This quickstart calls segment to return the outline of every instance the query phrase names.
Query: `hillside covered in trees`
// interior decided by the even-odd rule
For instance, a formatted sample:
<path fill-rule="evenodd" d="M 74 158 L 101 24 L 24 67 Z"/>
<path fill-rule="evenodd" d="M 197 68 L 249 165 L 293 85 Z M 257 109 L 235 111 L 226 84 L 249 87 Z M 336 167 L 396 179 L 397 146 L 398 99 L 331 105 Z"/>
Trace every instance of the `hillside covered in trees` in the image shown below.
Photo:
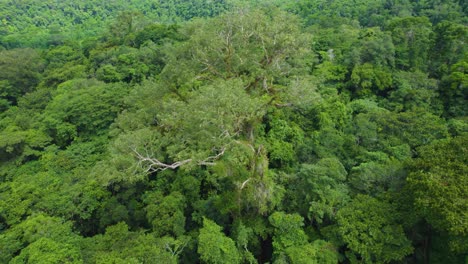
<path fill-rule="evenodd" d="M 286 1 L 198 0 L 75 1 L 71 0 L 5 0 L 0 3 L 0 263 L 295 263 L 467 263 L 468 259 L 468 27 L 468 2 L 455 0 L 290 0 Z"/>

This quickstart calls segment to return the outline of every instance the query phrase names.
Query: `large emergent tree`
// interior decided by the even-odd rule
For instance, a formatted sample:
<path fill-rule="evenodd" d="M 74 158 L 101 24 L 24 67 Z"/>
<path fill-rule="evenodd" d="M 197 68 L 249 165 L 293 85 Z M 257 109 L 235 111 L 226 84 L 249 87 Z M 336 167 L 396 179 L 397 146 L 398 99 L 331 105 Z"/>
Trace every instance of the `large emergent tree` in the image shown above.
<path fill-rule="evenodd" d="M 134 101 L 145 100 L 143 111 L 151 121 L 138 129 L 126 128 L 122 121 L 121 129 L 126 130 L 117 141 L 116 148 L 123 153 L 131 153 L 135 159 L 134 164 L 138 165 L 136 172 L 155 174 L 168 169 L 179 169 L 192 170 L 202 167 L 214 168 L 209 173 L 216 173 L 218 177 L 228 177 L 237 191 L 251 193 L 240 200 L 248 199 L 247 207 L 252 206 L 262 213 L 266 212 L 268 203 L 274 198 L 274 185 L 268 172 L 268 150 L 263 121 L 271 111 L 283 107 L 300 107 L 302 102 L 315 99 L 313 87 L 305 82 L 291 84 L 290 79 L 301 79 L 307 71 L 306 57 L 310 55 L 307 43 L 309 35 L 301 33 L 297 18 L 274 9 L 268 12 L 241 10 L 206 21 L 194 21 L 181 30 L 190 40 L 172 47 L 167 64 L 161 75 L 160 80 L 143 84 Z M 302 97 L 294 97 L 293 94 L 302 94 Z M 148 92 L 152 95 L 148 100 Z"/>
<path fill-rule="evenodd" d="M 420 1 L 398 0 L 289 0 L 166 0 L 104 1 L 4 0 L 0 6 L 0 263 L 388 263 L 466 263 L 468 249 L 466 184 L 467 80 L 467 5 L 458 0 Z"/>

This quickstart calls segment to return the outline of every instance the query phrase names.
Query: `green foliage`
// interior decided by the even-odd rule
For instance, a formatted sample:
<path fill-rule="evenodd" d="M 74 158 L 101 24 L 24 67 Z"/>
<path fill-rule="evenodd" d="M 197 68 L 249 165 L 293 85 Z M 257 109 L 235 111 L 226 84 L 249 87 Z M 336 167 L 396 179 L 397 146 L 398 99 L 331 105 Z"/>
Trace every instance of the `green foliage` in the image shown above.
<path fill-rule="evenodd" d="M 359 54 L 359 59 L 356 63 L 371 63 L 376 66 L 379 66 L 383 68 L 388 67 L 393 67 L 394 65 L 395 48 L 390 35 L 386 32 L 381 31 L 379 28 L 366 28 L 368 29 L 361 30 L 358 37 L 358 41 L 355 43 L 355 47 L 356 51 L 351 53 L 351 54 L 355 53 Z"/>
<path fill-rule="evenodd" d="M 356 94 L 361 97 L 364 97 L 384 91 L 391 87 L 392 81 L 392 77 L 390 73 L 385 70 L 380 68 L 376 68 L 371 64 L 367 63 L 362 65 L 356 66 L 353 70 L 351 78 L 352 83 L 356 88 Z"/>
<path fill-rule="evenodd" d="M 46 238 L 41 238 L 22 250 L 20 255 L 14 258 L 10 263 L 53 263 L 83 263 L 81 259 L 80 253 L 78 248 L 67 245 L 62 244 Z"/>
<path fill-rule="evenodd" d="M 465 116 L 468 110 L 465 103 L 468 90 L 468 75 L 468 63 L 466 58 L 452 65 L 450 69 L 450 73 L 442 78 L 441 93 L 444 103 L 446 109 L 446 113 L 450 116 Z"/>
<path fill-rule="evenodd" d="M 438 115 L 442 110 L 442 106 L 438 97 L 437 88 L 437 80 L 428 78 L 426 74 L 422 72 L 407 72 L 401 71 L 394 74 L 393 81 L 395 88 L 388 96 L 388 108 L 389 108 L 395 111 L 418 111 L 418 109 L 424 109 L 424 111 L 429 111 Z"/>
<path fill-rule="evenodd" d="M 345 17 L 345 18 L 358 20 L 364 25 L 374 25 L 380 22 L 387 11 L 385 10 L 384 1 L 378 0 L 367 1 L 359 0 L 352 3 L 345 1 L 334 1 L 330 3 L 324 0 L 312 2 L 306 1 L 298 1 L 292 5 L 294 11 L 298 13 L 305 18 L 308 24 L 313 24 L 318 23 L 323 24 L 331 18 Z"/>
<path fill-rule="evenodd" d="M 240 257 L 236 247 L 234 241 L 228 237 L 227 237 L 221 232 L 222 228 L 212 221 L 208 219 L 204 218 L 203 223 L 203 228 L 200 229 L 200 233 L 198 239 L 198 252 L 200 255 L 201 260 L 207 263 L 240 263 Z"/>
<path fill-rule="evenodd" d="M 159 193 L 151 193 L 146 195 L 145 203 L 147 203 L 146 210 L 148 222 L 150 222 L 157 236 L 171 235 L 179 237 L 186 231 L 184 230 L 185 224 L 184 210 L 185 205 L 184 196 L 179 193 L 175 192 L 169 195 L 164 197 Z"/>
<path fill-rule="evenodd" d="M 428 53 L 430 48 L 430 36 L 432 32 L 431 26 L 432 26 L 427 17 L 406 17 L 396 19 L 390 22 L 389 29 L 392 33 L 392 39 L 395 44 L 395 59 L 396 67 L 405 70 L 412 69 L 425 70 L 427 66 Z"/>
<path fill-rule="evenodd" d="M 91 65 L 95 71 L 96 78 L 108 83 L 113 82 L 141 82 L 142 80 L 160 72 L 164 64 L 160 57 L 161 55 L 158 49 L 158 47 L 151 43 L 147 46 L 141 47 L 138 49 L 126 46 L 113 46 L 109 48 L 100 48 L 92 50 L 90 52 Z"/>
<path fill-rule="evenodd" d="M 392 205 L 368 196 L 358 195 L 345 207 L 340 210 L 337 215 L 338 232 L 350 251 L 348 252 L 350 259 L 357 258 L 361 259 L 365 263 L 388 263 L 392 261 L 399 261 L 412 252 L 411 242 L 405 236 L 402 226 L 398 224 L 397 214 Z"/>
<path fill-rule="evenodd" d="M 434 76 L 440 78 L 449 72 L 451 66 L 466 56 L 466 39 L 468 30 L 467 26 L 449 21 L 444 21 L 434 27 L 434 33 L 432 37 L 434 43 L 431 52 L 430 74 Z"/>
<path fill-rule="evenodd" d="M 312 243 L 308 243 L 308 238 L 302 228 L 303 224 L 303 218 L 296 214 L 286 214 L 282 212 L 274 212 L 269 218 L 270 223 L 274 227 L 273 246 L 275 263 L 305 263 L 309 264 L 316 263 L 338 263 L 337 255 L 332 245 L 322 240 L 317 240 Z"/>
<path fill-rule="evenodd" d="M 110 125 L 122 107 L 122 96 L 125 95 L 126 90 L 125 86 L 119 84 L 107 85 L 99 81 L 78 79 L 69 81 L 59 86 L 53 98 L 45 110 L 44 117 L 45 130 L 55 139 L 56 144 L 63 147 L 75 140 L 79 138 L 86 139 L 94 135 L 102 135 L 103 131 Z"/>
<path fill-rule="evenodd" d="M 465 263 L 467 250 L 466 202 L 467 70 L 466 42 L 467 6 L 463 1 L 356 0 L 312 1 L 223 0 L 107 1 L 3 0 L 0 10 L 0 263 L 412 263 Z"/>
<path fill-rule="evenodd" d="M 116 23 L 113 27 L 115 35 L 128 36 L 128 30 L 135 28 L 127 27 L 134 17 L 140 17 L 140 21 L 160 21 L 166 23 L 182 22 L 195 17 L 209 17 L 218 15 L 230 8 L 230 3 L 224 0 L 207 1 L 182 1 L 178 0 L 164 1 L 147 1 L 143 0 L 130 2 L 121 0 L 110 2 L 105 2 L 90 0 L 78 3 L 71 1 L 45 1 L 31 0 L 19 2 L 7 0 L 0 11 L 1 22 L 0 45 L 8 48 L 25 47 L 45 47 L 53 45 L 59 45 L 69 41 L 78 42 L 83 41 L 83 38 L 95 37 L 103 33 L 107 25 L 114 19 L 120 19 L 121 23 Z M 118 24 L 122 25 L 124 30 L 119 30 Z"/>
<path fill-rule="evenodd" d="M 359 0 L 351 2 L 344 0 L 330 2 L 323 0 L 310 2 L 305 0 L 299 1 L 292 1 L 287 8 L 303 17 L 308 25 L 313 24 L 318 24 L 328 26 L 333 25 L 332 22 L 344 24 L 351 20 L 357 20 L 363 26 L 367 27 L 385 24 L 389 18 L 395 17 L 426 16 L 430 18 L 431 22 L 436 23 L 444 20 L 463 21 L 466 16 L 466 5 L 456 0 L 434 1 L 407 1 L 403 0 L 393 1 L 371 0 L 373 1 Z"/>
<path fill-rule="evenodd" d="M 240 10 L 206 21 L 197 20 L 180 30 L 190 38 L 180 49 L 177 53 L 172 55 L 166 68 L 163 72 L 164 77 L 169 78 L 169 85 L 179 87 L 185 87 L 192 84 L 196 80 L 212 80 L 218 78 L 228 79 L 234 77 L 242 79 L 250 92 L 274 94 L 280 88 L 275 85 L 284 78 L 304 69 L 308 55 L 307 41 L 311 37 L 306 34 L 301 34 L 297 18 L 274 8 L 270 13 L 258 11 L 245 11 Z"/>
<path fill-rule="evenodd" d="M 319 224 L 326 223 L 335 218 L 335 214 L 337 210 L 346 204 L 349 199 L 348 194 L 348 188 L 345 183 L 347 173 L 342 164 L 335 158 L 325 158 L 320 160 L 315 164 L 303 164 L 297 174 L 293 190 L 291 194 L 296 199 L 295 204 L 304 208 L 298 210 L 309 218 Z"/>
<path fill-rule="evenodd" d="M 247 133 L 245 126 L 259 119 L 263 112 L 261 99 L 249 96 L 243 88 L 242 82 L 238 80 L 224 81 L 220 80 L 211 85 L 201 87 L 197 90 L 190 93 L 182 100 L 170 94 L 162 98 L 163 100 L 157 105 L 159 112 L 155 118 L 157 121 L 159 130 L 149 129 L 142 129 L 121 137 L 120 150 L 127 153 L 136 147 L 135 151 L 139 153 L 154 153 L 160 156 L 167 155 L 168 162 L 175 162 L 181 160 L 186 160 L 193 166 L 216 161 L 209 157 L 215 157 L 220 153 L 231 150 L 238 144 L 237 140 L 243 133 Z"/>
<path fill-rule="evenodd" d="M 290 247 L 297 245 L 302 245 L 307 243 L 307 236 L 302 229 L 303 221 L 302 217 L 296 214 L 292 215 L 280 212 L 276 212 L 269 217 L 270 222 L 275 228 L 276 238 L 273 243 L 273 247 L 278 251 L 282 251 Z"/>
<path fill-rule="evenodd" d="M 271 164 L 271 166 L 286 167 L 291 164 L 296 160 L 295 153 L 298 145 L 302 143 L 304 137 L 303 132 L 297 124 L 293 123 L 287 123 L 287 121 L 282 119 L 276 118 L 267 124 L 271 127 L 270 128 L 267 135 L 269 153 L 269 157 Z"/>
<path fill-rule="evenodd" d="M 18 99 L 23 95 L 34 90 L 39 82 L 43 68 L 43 61 L 41 60 L 37 51 L 32 49 L 17 49 L 0 51 L 0 72 L 2 72 L 2 76 L 0 78 L 0 99 L 4 100 L 2 104 L 5 105 L 12 104 L 16 104 Z M 0 110 L 5 110 L 5 107 Z"/>
<path fill-rule="evenodd" d="M 0 235 L 0 245 L 2 245 L 2 262 L 7 262 L 20 251 L 21 251 L 17 257 L 13 258 L 11 263 L 62 263 L 65 261 L 72 263 L 82 263 L 79 245 L 80 237 L 72 232 L 71 222 L 63 222 L 60 218 L 52 217 L 43 214 L 39 214 L 28 218 L 24 221 Z"/>
<path fill-rule="evenodd" d="M 349 185 L 359 192 L 364 193 L 378 193 L 383 192 L 389 189 L 398 190 L 401 186 L 405 175 L 403 169 L 403 165 L 397 160 L 389 158 L 385 153 L 377 152 L 366 153 L 366 161 L 352 168 L 349 174 Z"/>
<path fill-rule="evenodd" d="M 467 136 L 465 135 L 451 139 L 436 141 L 429 145 L 420 148 L 418 152 L 419 156 L 414 162 L 412 166 L 412 171 L 408 177 L 409 186 L 414 193 L 416 207 L 433 227 L 443 232 L 446 232 L 451 235 L 450 247 L 453 251 L 466 252 L 466 242 L 468 238 L 468 226 L 462 219 L 467 218 L 467 203 L 466 198 L 468 182 L 466 178 L 467 172 L 467 155 L 466 151 Z"/>
<path fill-rule="evenodd" d="M 128 230 L 128 226 L 124 223 L 118 223 L 118 224 L 108 227 L 104 235 L 97 235 L 91 238 L 87 238 L 82 241 L 82 246 L 84 250 L 83 259 L 85 263 L 93 262 L 102 263 L 177 263 L 177 255 L 172 246 L 176 246 L 178 243 L 170 239 L 159 239 L 155 236 L 151 234 L 145 234 L 142 232 L 132 232 Z"/>
<path fill-rule="evenodd" d="M 158 45 L 163 44 L 166 40 L 170 39 L 177 40 L 182 40 L 183 36 L 178 32 L 179 27 L 175 25 L 155 24 L 150 24 L 139 31 L 135 37 L 134 44 L 137 48 L 141 46 L 147 42 L 150 41 Z"/>

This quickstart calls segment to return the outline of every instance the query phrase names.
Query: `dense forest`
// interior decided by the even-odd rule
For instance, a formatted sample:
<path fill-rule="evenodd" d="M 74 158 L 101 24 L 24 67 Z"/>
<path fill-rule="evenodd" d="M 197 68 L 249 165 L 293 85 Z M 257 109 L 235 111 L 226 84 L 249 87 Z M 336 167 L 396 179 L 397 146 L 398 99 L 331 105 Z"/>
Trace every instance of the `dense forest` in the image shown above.
<path fill-rule="evenodd" d="M 468 263 L 468 1 L 459 0 L 253 0 L 137 0 L 133 1 L 61 0 L 3 0 L 0 4 L 0 263 L 293 263 Z"/>

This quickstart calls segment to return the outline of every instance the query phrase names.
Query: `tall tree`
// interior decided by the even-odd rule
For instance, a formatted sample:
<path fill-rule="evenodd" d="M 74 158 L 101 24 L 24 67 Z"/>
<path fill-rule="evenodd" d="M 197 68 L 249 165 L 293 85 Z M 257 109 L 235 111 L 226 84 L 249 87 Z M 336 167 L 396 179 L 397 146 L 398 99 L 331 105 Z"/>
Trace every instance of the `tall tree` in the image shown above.
<path fill-rule="evenodd" d="M 408 184 L 414 194 L 415 200 L 415 207 L 436 230 L 442 233 L 446 233 L 450 235 L 450 248 L 456 252 L 466 252 L 468 243 L 468 223 L 464 220 L 468 217 L 467 198 L 468 192 L 467 165 L 467 144 L 468 136 L 465 134 L 455 138 L 436 141 L 429 145 L 419 148 L 418 152 L 419 156 L 414 162 L 412 166 L 412 171 L 408 177 Z"/>

